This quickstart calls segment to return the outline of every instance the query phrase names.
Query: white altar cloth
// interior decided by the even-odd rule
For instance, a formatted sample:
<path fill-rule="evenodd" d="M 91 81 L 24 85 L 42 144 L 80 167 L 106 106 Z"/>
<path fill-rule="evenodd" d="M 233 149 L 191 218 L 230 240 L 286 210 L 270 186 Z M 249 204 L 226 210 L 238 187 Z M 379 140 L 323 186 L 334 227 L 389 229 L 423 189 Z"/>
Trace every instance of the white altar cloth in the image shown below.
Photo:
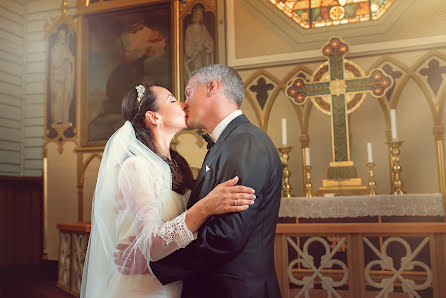
<path fill-rule="evenodd" d="M 354 217 L 377 216 L 445 216 L 442 194 L 437 193 L 431 194 L 382 195 L 370 196 L 366 195 L 348 196 L 322 197 L 316 197 L 308 198 L 302 197 L 282 198 L 279 213 L 279 217 L 318 218 L 335 218 Z"/>

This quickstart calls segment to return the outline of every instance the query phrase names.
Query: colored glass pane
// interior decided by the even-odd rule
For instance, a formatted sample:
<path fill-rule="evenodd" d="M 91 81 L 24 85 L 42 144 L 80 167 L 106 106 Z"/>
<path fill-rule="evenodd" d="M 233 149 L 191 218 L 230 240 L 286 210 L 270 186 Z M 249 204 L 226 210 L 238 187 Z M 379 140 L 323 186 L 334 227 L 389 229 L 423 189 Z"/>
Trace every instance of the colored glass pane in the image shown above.
<path fill-rule="evenodd" d="M 268 0 L 291 19 L 304 28 L 314 28 L 351 23 L 375 20 L 381 17 L 395 0 L 292 0 L 288 1 L 272 0 Z"/>

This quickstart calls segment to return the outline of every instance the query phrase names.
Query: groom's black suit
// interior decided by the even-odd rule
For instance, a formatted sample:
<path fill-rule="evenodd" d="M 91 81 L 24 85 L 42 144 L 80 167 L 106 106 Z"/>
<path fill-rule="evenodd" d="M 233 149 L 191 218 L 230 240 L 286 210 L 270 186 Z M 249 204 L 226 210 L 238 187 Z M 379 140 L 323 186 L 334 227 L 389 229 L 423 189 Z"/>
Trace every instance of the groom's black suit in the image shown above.
<path fill-rule="evenodd" d="M 202 225 L 198 232 L 198 238 L 186 247 L 159 261 L 150 263 L 152 271 L 164 285 L 177 280 L 183 280 L 184 284 L 182 297 L 192 298 L 237 297 L 243 298 L 254 297 L 267 297 L 272 298 L 281 297 L 276 276 L 274 262 L 274 237 L 281 196 L 282 169 L 281 162 L 275 147 L 268 136 L 258 128 L 249 122 L 245 115 L 241 115 L 230 122 L 206 156 L 190 197 L 188 208 L 204 197 L 219 184 L 236 176 L 240 177 L 239 184 L 255 188 L 256 202 L 244 212 L 212 216 Z"/>

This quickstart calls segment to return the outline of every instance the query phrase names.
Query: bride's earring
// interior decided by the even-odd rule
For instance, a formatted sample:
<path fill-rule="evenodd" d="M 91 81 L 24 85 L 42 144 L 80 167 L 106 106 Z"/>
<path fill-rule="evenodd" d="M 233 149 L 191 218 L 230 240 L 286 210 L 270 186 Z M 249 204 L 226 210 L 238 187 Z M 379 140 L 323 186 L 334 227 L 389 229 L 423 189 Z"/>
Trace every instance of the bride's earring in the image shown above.
<path fill-rule="evenodd" d="M 160 129 L 160 125 L 161 125 L 160 121 L 157 121 L 157 129 L 159 130 Z"/>

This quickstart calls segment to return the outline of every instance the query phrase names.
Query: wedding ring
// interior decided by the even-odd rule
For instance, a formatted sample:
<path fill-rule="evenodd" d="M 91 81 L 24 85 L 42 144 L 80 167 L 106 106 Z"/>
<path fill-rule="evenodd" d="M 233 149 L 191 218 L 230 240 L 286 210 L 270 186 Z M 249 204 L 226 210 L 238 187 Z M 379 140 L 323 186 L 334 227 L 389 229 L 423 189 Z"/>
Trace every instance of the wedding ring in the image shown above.
<path fill-rule="evenodd" d="M 238 201 L 236 198 L 234 201 L 234 206 L 238 206 Z"/>

